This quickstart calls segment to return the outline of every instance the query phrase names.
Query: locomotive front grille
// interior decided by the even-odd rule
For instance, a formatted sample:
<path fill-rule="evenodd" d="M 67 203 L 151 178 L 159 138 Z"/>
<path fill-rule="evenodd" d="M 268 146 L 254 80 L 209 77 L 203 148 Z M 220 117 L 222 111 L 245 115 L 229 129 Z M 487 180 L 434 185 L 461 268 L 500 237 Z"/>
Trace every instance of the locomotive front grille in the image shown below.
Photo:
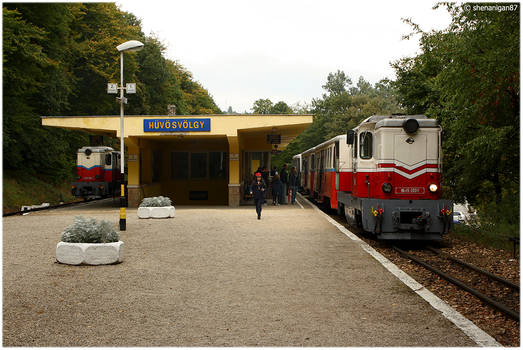
<path fill-rule="evenodd" d="M 416 224 L 416 220 L 423 214 L 421 211 L 401 211 L 399 217 L 399 224 Z"/>

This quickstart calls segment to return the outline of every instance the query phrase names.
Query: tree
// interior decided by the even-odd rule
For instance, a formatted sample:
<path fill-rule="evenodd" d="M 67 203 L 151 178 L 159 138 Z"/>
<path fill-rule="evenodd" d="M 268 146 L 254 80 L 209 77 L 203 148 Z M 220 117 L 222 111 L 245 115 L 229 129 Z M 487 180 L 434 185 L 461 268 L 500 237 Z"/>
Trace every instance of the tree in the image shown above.
<path fill-rule="evenodd" d="M 272 110 L 273 106 L 273 103 L 269 100 L 271 99 L 258 99 L 253 103 L 253 107 L 250 109 L 252 109 L 254 114 L 270 114 Z"/>
<path fill-rule="evenodd" d="M 452 197 L 458 201 L 468 200 L 471 204 L 484 208 L 483 212 L 496 210 L 503 207 L 505 217 L 519 217 L 519 84 L 520 66 L 519 62 L 520 24 L 519 6 L 512 4 L 502 4 L 512 7 L 513 11 L 486 11 L 464 10 L 460 5 L 446 4 L 447 9 L 451 15 L 452 21 L 448 28 L 439 31 L 423 32 L 411 22 L 416 33 L 421 34 L 420 45 L 421 53 L 417 56 L 400 60 L 394 63 L 397 79 L 395 83 L 401 102 L 410 112 L 423 113 L 438 119 L 445 130 L 444 151 L 445 184 L 450 189 Z M 466 4 L 473 9 L 475 4 Z M 490 202 L 498 204 L 493 207 Z"/>
<path fill-rule="evenodd" d="M 71 169 L 75 161 L 76 149 L 86 144 L 88 140 L 86 133 L 46 127 L 42 127 L 40 115 L 76 115 L 117 114 L 120 107 L 112 95 L 107 95 L 105 87 L 108 82 L 120 82 L 120 62 L 116 46 L 128 40 L 137 39 L 145 43 L 144 49 L 138 53 L 125 55 L 124 82 L 137 82 L 138 94 L 128 96 L 129 104 L 126 108 L 129 113 L 150 114 L 165 114 L 169 104 L 176 104 L 178 114 L 198 114 L 221 113 L 208 92 L 199 83 L 194 81 L 190 72 L 180 65 L 163 57 L 164 47 L 158 38 L 145 36 L 142 31 L 140 21 L 132 14 L 121 11 L 114 3 L 4 3 L 3 8 L 3 130 L 4 170 L 8 173 L 18 171 L 46 176 L 53 182 L 67 181 L 72 176 Z"/>
<path fill-rule="evenodd" d="M 273 106 L 272 106 L 271 110 L 271 114 L 291 114 L 294 112 L 293 111 L 285 102 L 281 101 L 280 101 Z"/>

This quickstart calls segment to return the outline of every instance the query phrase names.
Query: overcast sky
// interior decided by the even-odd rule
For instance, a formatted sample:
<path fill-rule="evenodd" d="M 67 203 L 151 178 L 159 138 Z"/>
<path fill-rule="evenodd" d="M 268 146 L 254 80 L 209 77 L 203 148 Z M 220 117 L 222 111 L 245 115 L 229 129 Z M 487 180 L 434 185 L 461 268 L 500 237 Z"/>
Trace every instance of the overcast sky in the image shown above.
<path fill-rule="evenodd" d="M 396 77 L 389 63 L 402 57 L 414 55 L 418 50 L 418 35 L 410 40 L 402 40 L 402 36 L 411 32 L 410 26 L 402 22 L 402 18 L 411 18 L 425 30 L 445 28 L 449 23 L 450 17 L 445 9 L 432 10 L 435 1 L 366 1 L 302 0 L 298 1 L 270 0 L 259 1 L 233 0 L 177 0 L 173 1 L 141 0 L 119 0 L 118 4 L 122 10 L 131 12 L 141 19 L 145 35 L 155 34 L 167 47 L 166 57 L 177 61 L 187 68 L 210 93 L 220 108 L 225 111 L 230 106 L 237 112 L 250 112 L 254 101 L 261 98 L 269 98 L 272 102 L 284 101 L 290 105 L 297 103 L 309 103 L 313 98 L 321 96 L 328 73 L 343 70 L 356 82 L 360 76 L 373 83 L 385 77 L 392 78 Z"/>

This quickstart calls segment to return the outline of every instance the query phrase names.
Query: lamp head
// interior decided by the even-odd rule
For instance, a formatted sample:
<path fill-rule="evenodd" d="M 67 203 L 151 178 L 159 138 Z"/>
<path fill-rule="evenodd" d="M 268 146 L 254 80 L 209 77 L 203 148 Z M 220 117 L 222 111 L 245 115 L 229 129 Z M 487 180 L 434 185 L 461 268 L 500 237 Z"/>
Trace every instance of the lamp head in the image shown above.
<path fill-rule="evenodd" d="M 144 45 L 144 44 L 140 42 L 135 40 L 130 40 L 132 41 L 128 41 L 117 46 L 117 50 L 120 52 L 124 52 L 125 51 L 129 52 L 134 51 L 138 51 L 142 49 Z"/>

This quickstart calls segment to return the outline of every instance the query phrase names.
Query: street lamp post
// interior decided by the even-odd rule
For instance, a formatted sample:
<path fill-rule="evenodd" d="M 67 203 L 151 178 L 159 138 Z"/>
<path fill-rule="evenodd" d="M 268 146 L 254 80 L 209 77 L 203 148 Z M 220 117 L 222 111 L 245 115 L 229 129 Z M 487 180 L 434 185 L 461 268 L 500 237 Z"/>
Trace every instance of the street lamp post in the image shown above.
<path fill-rule="evenodd" d="M 124 89 L 128 89 L 128 93 L 135 92 L 135 84 L 128 84 L 125 88 L 123 84 L 124 64 L 124 52 L 140 51 L 143 48 L 144 44 L 135 40 L 130 40 L 116 47 L 120 54 L 121 65 L 120 69 L 121 73 L 120 82 L 120 99 L 119 97 L 120 105 L 120 141 L 121 155 L 120 153 L 121 161 L 121 181 L 120 214 L 120 222 L 119 220 L 120 231 L 126 231 L 126 220 L 125 197 L 125 185 L 124 142 L 124 103 L 128 102 L 124 96 Z M 108 84 L 108 92 L 114 91 L 114 84 Z"/>

